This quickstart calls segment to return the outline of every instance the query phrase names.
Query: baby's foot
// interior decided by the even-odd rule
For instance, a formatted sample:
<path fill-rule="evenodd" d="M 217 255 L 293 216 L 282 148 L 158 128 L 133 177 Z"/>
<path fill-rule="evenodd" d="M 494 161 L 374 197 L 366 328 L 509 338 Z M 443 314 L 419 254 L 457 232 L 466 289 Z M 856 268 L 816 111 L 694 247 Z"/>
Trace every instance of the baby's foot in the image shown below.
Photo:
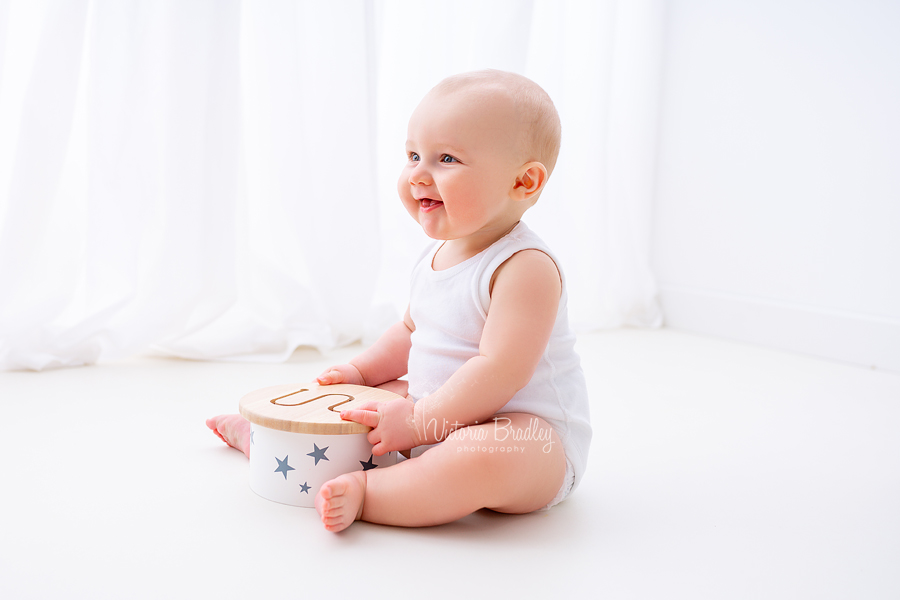
<path fill-rule="evenodd" d="M 240 415 L 234 414 L 229 415 L 221 415 L 207 419 L 206 423 L 209 428 L 228 445 L 241 451 L 249 458 L 250 446 L 250 423 Z"/>
<path fill-rule="evenodd" d="M 361 517 L 366 488 L 366 477 L 363 471 L 357 471 L 342 475 L 325 483 L 320 489 L 315 499 L 315 506 L 327 531 L 337 532 L 346 528 Z"/>

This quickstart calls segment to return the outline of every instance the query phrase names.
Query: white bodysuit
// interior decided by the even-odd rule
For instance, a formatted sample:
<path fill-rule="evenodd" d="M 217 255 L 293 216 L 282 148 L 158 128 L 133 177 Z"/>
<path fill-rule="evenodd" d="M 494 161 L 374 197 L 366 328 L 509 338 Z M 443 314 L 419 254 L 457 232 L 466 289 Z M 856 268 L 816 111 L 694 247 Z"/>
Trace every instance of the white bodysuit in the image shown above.
<path fill-rule="evenodd" d="M 490 305 L 490 281 L 497 268 L 517 252 L 528 249 L 538 249 L 552 258 L 559 269 L 559 263 L 540 238 L 520 221 L 511 232 L 477 255 L 449 269 L 434 271 L 432 261 L 442 242 L 437 242 L 426 251 L 413 269 L 410 300 L 410 316 L 415 326 L 408 364 L 409 394 L 416 401 L 435 392 L 469 359 L 479 355 L 479 346 Z M 548 345 L 529 383 L 514 396 L 498 413 L 521 412 L 536 415 L 549 423 L 560 437 L 574 479 L 570 491 L 579 483 L 585 469 L 592 432 L 590 422 L 586 385 L 579 358 L 574 349 L 575 337 L 568 325 L 566 281 L 561 269 L 562 293 L 556 320 Z"/>

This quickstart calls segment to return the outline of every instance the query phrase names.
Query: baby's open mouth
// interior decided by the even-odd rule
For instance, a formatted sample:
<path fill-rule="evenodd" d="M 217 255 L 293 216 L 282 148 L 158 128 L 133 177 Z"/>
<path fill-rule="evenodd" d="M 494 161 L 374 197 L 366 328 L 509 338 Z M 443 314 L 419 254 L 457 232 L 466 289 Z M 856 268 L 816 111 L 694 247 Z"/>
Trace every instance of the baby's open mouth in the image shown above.
<path fill-rule="evenodd" d="M 420 199 L 420 207 L 425 210 L 436 208 L 444 203 L 441 201 L 428 198 Z"/>

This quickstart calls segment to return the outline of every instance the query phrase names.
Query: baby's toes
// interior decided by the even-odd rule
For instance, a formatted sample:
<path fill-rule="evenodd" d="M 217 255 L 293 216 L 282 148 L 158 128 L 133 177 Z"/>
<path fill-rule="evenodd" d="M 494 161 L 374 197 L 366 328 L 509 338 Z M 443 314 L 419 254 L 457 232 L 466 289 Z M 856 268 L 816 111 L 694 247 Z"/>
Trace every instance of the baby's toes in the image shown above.
<path fill-rule="evenodd" d="M 343 518 L 332 518 L 334 519 L 323 520 L 324 527 L 328 531 L 340 531 L 346 528 L 345 523 Z"/>
<path fill-rule="evenodd" d="M 325 483 L 320 489 L 315 499 L 314 504 L 318 513 L 324 518 L 326 511 L 330 511 L 332 495 L 330 488 L 329 483 Z"/>

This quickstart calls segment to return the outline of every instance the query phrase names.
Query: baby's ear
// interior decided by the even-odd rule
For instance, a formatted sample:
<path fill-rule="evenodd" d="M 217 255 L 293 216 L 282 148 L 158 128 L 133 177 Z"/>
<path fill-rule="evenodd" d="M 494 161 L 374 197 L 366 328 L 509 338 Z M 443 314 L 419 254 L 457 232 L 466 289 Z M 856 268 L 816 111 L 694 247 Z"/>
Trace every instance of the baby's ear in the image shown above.
<path fill-rule="evenodd" d="M 530 200 L 534 199 L 544 186 L 548 177 L 548 172 L 545 166 L 541 162 L 534 161 L 525 164 L 520 170 L 517 176 L 513 187 L 511 196 L 513 200 Z"/>

